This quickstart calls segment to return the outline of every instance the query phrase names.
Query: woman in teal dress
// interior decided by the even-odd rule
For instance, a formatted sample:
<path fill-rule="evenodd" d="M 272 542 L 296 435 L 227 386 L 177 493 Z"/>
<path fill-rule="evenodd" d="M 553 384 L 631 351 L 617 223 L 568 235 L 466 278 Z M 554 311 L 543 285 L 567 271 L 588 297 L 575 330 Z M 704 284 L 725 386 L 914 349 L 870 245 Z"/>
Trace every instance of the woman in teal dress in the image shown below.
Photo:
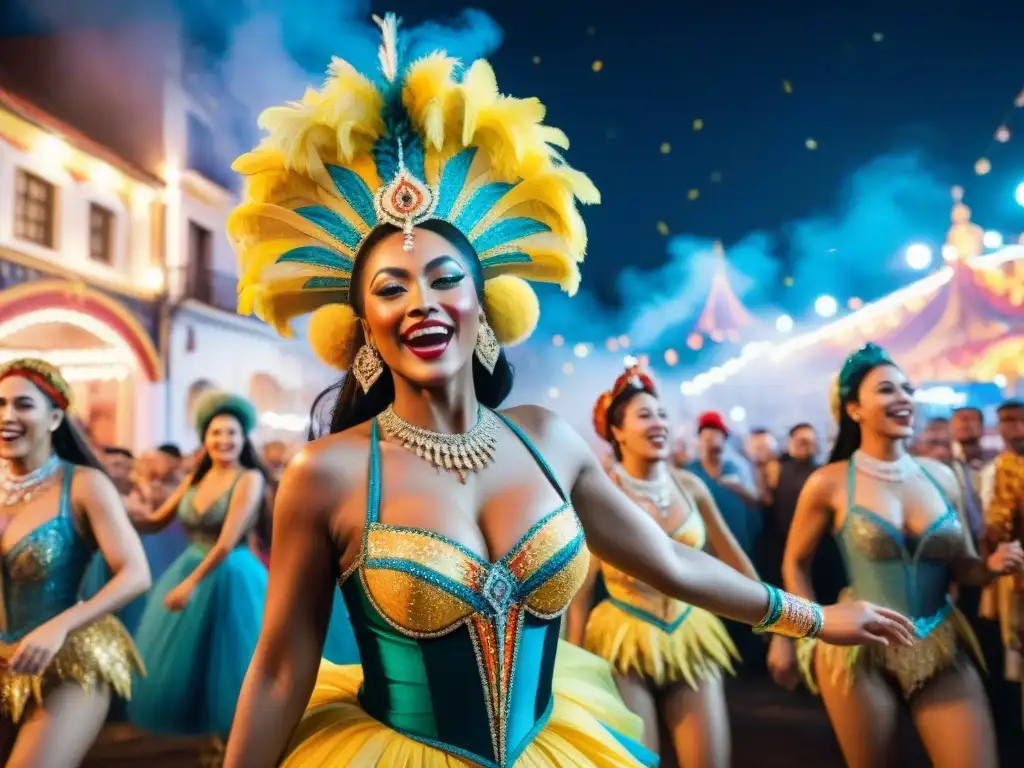
<path fill-rule="evenodd" d="M 810 641 L 801 643 L 798 652 L 808 686 L 821 694 L 846 761 L 851 768 L 870 768 L 887 764 L 896 747 L 899 707 L 906 704 L 933 765 L 943 768 L 994 768 L 998 763 L 992 721 L 981 680 L 971 658 L 983 665 L 971 628 L 948 596 L 952 583 L 981 584 L 1024 565 L 1020 543 L 1003 545 L 983 561 L 976 555 L 959 508 L 959 487 L 950 468 L 931 459 L 913 459 L 906 451 L 914 420 L 914 394 L 905 375 L 881 348 L 871 343 L 847 358 L 833 391 L 833 411 L 840 428 L 828 464 L 812 474 L 802 490 L 788 537 L 783 568 L 787 588 L 809 599 L 813 596 L 809 570 L 820 539 L 834 532 L 848 572 L 851 596 L 901 611 L 913 620 L 917 641 L 911 649 L 896 646 L 840 648 Z M 795 668 L 796 659 L 790 641 L 774 637 L 769 655 L 775 669 Z"/>
<path fill-rule="evenodd" d="M 260 632 L 267 589 L 267 571 L 248 547 L 248 534 L 263 510 L 266 475 L 248 435 L 256 425 L 256 411 L 243 397 L 212 391 L 197 406 L 196 429 L 205 451 L 196 469 L 157 512 L 134 522 L 141 532 L 161 531 L 177 514 L 191 543 L 155 584 L 135 638 L 148 668 L 148 677 L 140 682 L 127 711 L 132 723 L 148 730 L 176 735 L 212 735 L 224 739 L 230 730 L 239 691 Z"/>
<path fill-rule="evenodd" d="M 0 366 L 0 574 L 0 759 L 6 766 L 78 767 L 101 729 L 113 694 L 123 697 L 131 695 L 133 671 L 141 669 L 138 655 L 128 633 L 113 613 L 149 588 L 150 576 L 143 549 L 110 479 L 67 415 L 73 393 L 57 369 L 39 359 L 18 359 Z M 79 589 L 88 561 L 98 549 L 114 576 L 88 600 L 79 601 Z"/>
<path fill-rule="evenodd" d="M 773 631 L 821 635 L 833 642 L 910 641 L 904 618 L 862 603 L 823 609 L 760 584 L 695 550 L 675 543 L 611 483 L 584 440 L 554 413 L 530 405 L 498 411 L 514 380 L 501 346 L 527 339 L 539 320 L 539 300 L 527 280 L 549 281 L 574 291 L 587 236 L 575 199 L 598 202 L 597 190 L 553 148 L 568 146 L 564 134 L 544 124 L 540 102 L 501 95 L 489 64 L 479 60 L 464 68 L 446 54 L 417 49 L 415 36 L 399 45 L 396 19 L 382 18 L 381 75 L 373 82 L 337 58 L 322 89 L 309 89 L 301 101 L 262 115 L 270 136 L 234 166 L 247 177 L 245 200 L 228 223 L 240 260 L 240 312 L 255 312 L 285 333 L 292 318 L 313 311 L 308 336 L 320 356 L 347 372 L 332 415 L 329 436 L 309 444 L 287 469 L 277 499 L 266 619 L 227 747 L 226 768 L 283 765 L 532 768 L 640 766 L 653 758 L 636 743 L 643 726 L 616 695 L 607 662 L 559 641 L 562 615 L 587 575 L 590 548 L 602 559 L 672 596 Z M 336 579 L 340 581 L 359 644 L 361 667 L 319 661 Z"/>

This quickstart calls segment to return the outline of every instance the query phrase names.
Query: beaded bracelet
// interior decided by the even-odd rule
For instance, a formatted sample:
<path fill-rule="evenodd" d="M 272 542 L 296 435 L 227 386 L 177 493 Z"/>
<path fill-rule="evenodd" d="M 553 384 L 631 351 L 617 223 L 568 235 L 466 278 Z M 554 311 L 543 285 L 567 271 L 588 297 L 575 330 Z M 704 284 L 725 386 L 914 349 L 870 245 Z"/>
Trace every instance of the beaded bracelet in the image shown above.
<path fill-rule="evenodd" d="M 753 629 L 756 634 L 770 633 L 796 639 L 817 637 L 823 627 L 823 613 L 821 607 L 817 604 L 787 592 L 784 592 L 769 584 L 764 584 L 768 594 L 768 607 L 764 617 Z"/>

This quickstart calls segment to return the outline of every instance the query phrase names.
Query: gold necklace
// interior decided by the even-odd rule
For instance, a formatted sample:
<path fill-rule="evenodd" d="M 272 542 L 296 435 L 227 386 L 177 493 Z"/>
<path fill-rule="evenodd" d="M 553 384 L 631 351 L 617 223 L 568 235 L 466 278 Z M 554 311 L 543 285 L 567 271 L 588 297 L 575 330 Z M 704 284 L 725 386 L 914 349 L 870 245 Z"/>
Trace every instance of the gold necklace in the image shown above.
<path fill-rule="evenodd" d="M 409 423 L 396 414 L 390 405 L 376 420 L 386 436 L 401 442 L 403 447 L 442 470 L 456 473 L 462 483 L 466 483 L 467 473 L 482 470 L 493 462 L 500 426 L 500 419 L 491 410 L 478 406 L 477 422 L 468 432 L 459 434 L 447 434 L 434 432 Z"/>

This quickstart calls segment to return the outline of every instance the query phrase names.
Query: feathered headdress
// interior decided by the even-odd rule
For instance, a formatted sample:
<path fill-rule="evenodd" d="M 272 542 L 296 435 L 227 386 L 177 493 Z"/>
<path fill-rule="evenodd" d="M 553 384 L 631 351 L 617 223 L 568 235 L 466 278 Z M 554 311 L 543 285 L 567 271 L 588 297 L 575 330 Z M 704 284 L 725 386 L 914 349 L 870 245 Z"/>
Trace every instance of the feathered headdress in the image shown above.
<path fill-rule="evenodd" d="M 9 377 L 16 376 L 29 380 L 46 395 L 49 400 L 60 410 L 66 411 L 70 408 L 72 400 L 72 390 L 58 368 L 43 360 L 35 358 L 19 358 L 0 365 L 0 381 Z"/>
<path fill-rule="evenodd" d="M 639 392 L 647 392 L 657 398 L 657 390 L 653 378 L 647 373 L 641 370 L 639 363 L 634 363 L 626 366 L 626 370 L 616 379 L 611 389 L 602 393 L 595 404 L 593 414 L 593 424 L 595 431 L 603 440 L 610 441 L 611 437 L 608 420 L 609 411 L 619 396 L 628 391 Z"/>
<path fill-rule="evenodd" d="M 380 58 L 383 80 L 376 84 L 336 57 L 321 89 L 309 89 L 300 102 L 265 110 L 259 123 L 269 133 L 257 149 L 237 159 L 233 169 L 247 177 L 245 200 L 232 215 L 227 228 L 240 259 L 239 313 L 254 313 L 287 336 L 292 318 L 314 311 L 309 330 L 311 344 L 325 362 L 347 369 L 356 319 L 348 304 L 350 280 L 358 248 L 376 225 L 386 223 L 402 228 L 409 248 L 414 227 L 430 219 L 445 220 L 464 233 L 479 255 L 485 279 L 485 313 L 500 343 L 510 345 L 526 339 L 537 324 L 540 306 L 526 279 L 555 283 L 571 294 L 577 289 L 587 235 L 575 202 L 598 203 L 601 196 L 587 177 L 565 164 L 557 150 L 569 147 L 564 132 L 542 124 L 546 108 L 536 99 L 519 99 L 499 94 L 491 65 L 478 59 L 462 73 L 459 63 L 440 51 L 406 65 L 402 58 L 396 17 L 375 18 L 383 33 Z"/>

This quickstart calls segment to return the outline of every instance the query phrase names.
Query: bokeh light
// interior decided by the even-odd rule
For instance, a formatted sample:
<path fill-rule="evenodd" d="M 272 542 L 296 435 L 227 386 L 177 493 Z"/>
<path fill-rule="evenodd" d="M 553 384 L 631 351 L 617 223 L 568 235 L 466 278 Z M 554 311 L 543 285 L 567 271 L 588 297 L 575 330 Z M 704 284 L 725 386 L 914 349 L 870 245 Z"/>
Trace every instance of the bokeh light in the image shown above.
<path fill-rule="evenodd" d="M 920 243 L 916 243 L 907 247 L 905 254 L 906 263 L 911 269 L 918 270 L 925 270 L 932 264 L 933 256 L 932 250 L 929 246 Z"/>
<path fill-rule="evenodd" d="M 829 318 L 835 315 L 838 309 L 838 304 L 835 298 L 829 295 L 822 295 L 817 298 L 814 304 L 815 311 L 821 318 Z"/>
<path fill-rule="evenodd" d="M 985 248 L 995 250 L 1003 247 L 1004 241 L 1003 235 L 999 232 L 995 231 L 986 231 L 983 236 L 983 244 Z"/>
<path fill-rule="evenodd" d="M 788 333 L 792 331 L 794 326 L 793 319 L 788 315 L 783 314 L 776 319 L 775 326 L 780 333 Z"/>

